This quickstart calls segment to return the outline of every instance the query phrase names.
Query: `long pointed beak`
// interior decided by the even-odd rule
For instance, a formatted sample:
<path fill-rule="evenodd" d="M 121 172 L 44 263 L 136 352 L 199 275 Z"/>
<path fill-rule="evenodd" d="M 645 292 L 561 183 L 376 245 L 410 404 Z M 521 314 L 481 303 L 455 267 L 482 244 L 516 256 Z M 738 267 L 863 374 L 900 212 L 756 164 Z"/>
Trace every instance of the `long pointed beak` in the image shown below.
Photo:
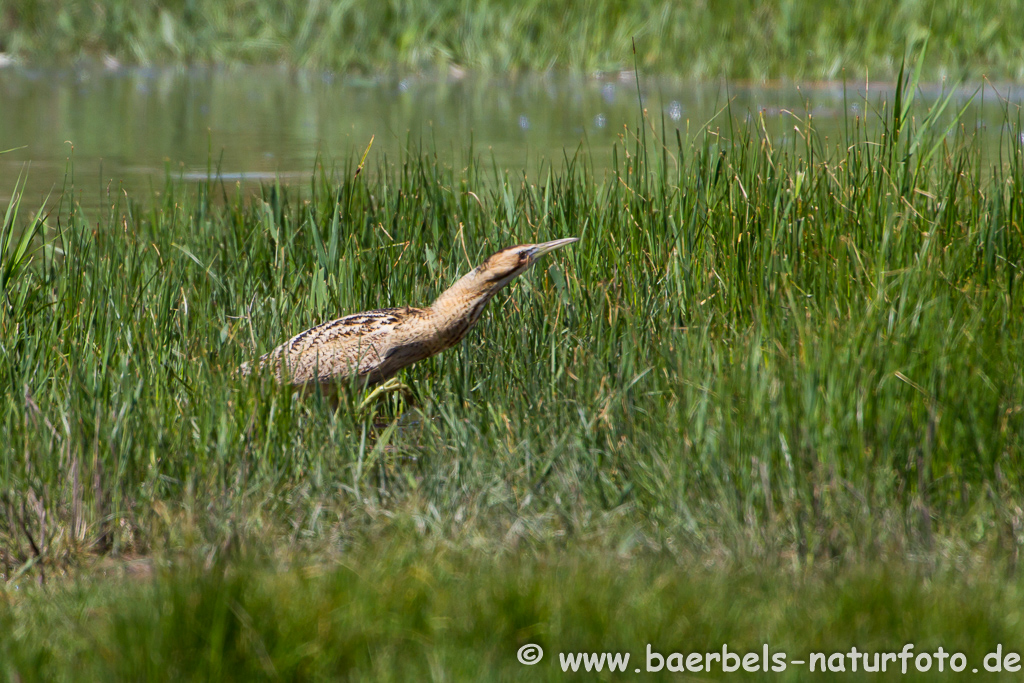
<path fill-rule="evenodd" d="M 579 238 L 571 237 L 534 245 L 531 255 L 531 259 L 535 259 L 549 252 L 575 242 L 579 241 Z"/>

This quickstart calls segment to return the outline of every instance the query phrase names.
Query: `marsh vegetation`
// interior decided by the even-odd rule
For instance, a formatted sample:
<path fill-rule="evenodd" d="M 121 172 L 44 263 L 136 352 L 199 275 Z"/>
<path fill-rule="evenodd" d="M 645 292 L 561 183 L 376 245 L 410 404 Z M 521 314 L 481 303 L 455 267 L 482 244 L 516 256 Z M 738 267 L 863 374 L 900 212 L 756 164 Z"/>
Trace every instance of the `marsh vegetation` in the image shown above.
<path fill-rule="evenodd" d="M 9 0 L 0 12 L 0 53 L 36 64 L 99 61 L 128 64 L 283 64 L 293 68 L 368 73 L 449 69 L 491 72 L 567 70 L 584 73 L 634 68 L 629 46 L 635 38 L 640 65 L 646 72 L 669 73 L 696 79 L 800 79 L 809 81 L 853 78 L 894 79 L 905 50 L 931 40 L 925 75 L 927 79 L 958 78 L 1009 80 L 1024 78 L 1020 35 L 1024 32 L 1022 0 L 937 0 L 930 2 L 863 0 L 832 5 L 806 0 L 767 2 L 762 0 L 680 3 L 667 0 L 519 2 L 500 0 L 471 6 L 454 0 L 365 4 L 316 2 L 285 4 L 264 0 L 184 0 L 148 4 L 117 0 L 70 4 L 45 0 Z"/>
<path fill-rule="evenodd" d="M 116 195 L 101 209 L 84 210 L 73 190 L 52 198 L 38 213 L 15 193 L 3 225 L 0 365 L 3 490 L 0 499 L 5 675 L 9 677 L 238 678 L 264 677 L 398 680 L 491 672 L 495 679 L 561 677 L 554 664 L 525 669 L 514 660 L 517 646 L 530 641 L 558 650 L 640 650 L 647 641 L 670 650 L 773 646 L 793 650 L 952 644 L 978 660 L 997 642 L 1022 642 L 1017 561 L 1023 527 L 1020 460 L 1024 453 L 1024 317 L 1020 300 L 1024 166 L 1019 117 L 1008 105 L 998 146 L 983 146 L 945 98 L 926 106 L 914 101 L 914 84 L 847 120 L 838 139 L 824 137 L 806 114 L 783 140 L 728 109 L 687 142 L 659 117 L 648 118 L 616 147 L 611 172 L 595 171 L 582 151 L 524 174 L 505 172 L 472 151 L 457 165 L 441 163 L 429 149 L 314 174 L 307 186 L 266 185 L 253 197 L 214 175 L 198 185 L 170 178 L 153 196 Z M 383 401 L 369 414 L 351 409 L 359 394 L 344 386 L 341 410 L 263 380 L 239 382 L 230 371 L 297 331 L 346 312 L 425 302 L 502 245 L 580 236 L 581 240 L 500 294 L 462 345 L 404 372 L 414 397 Z"/>

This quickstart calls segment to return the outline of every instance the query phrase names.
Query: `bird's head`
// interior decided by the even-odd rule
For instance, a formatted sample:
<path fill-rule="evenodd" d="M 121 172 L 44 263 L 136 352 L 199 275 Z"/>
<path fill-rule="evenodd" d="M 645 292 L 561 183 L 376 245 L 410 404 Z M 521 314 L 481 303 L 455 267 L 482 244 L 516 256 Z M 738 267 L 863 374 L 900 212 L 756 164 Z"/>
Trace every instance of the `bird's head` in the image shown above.
<path fill-rule="evenodd" d="M 456 341 L 477 321 L 488 301 L 503 287 L 516 277 L 527 270 L 543 255 L 566 245 L 576 242 L 579 238 L 566 238 L 543 243 L 518 245 L 504 249 L 494 254 L 461 278 L 437 298 L 431 307 L 431 312 L 454 322 L 460 333 L 448 339 L 449 343 Z"/>
<path fill-rule="evenodd" d="M 477 276 L 492 293 L 498 291 L 516 277 L 531 267 L 541 256 L 554 250 L 578 241 L 577 237 L 561 239 L 543 243 L 518 245 L 504 249 L 492 255 L 476 269 Z"/>

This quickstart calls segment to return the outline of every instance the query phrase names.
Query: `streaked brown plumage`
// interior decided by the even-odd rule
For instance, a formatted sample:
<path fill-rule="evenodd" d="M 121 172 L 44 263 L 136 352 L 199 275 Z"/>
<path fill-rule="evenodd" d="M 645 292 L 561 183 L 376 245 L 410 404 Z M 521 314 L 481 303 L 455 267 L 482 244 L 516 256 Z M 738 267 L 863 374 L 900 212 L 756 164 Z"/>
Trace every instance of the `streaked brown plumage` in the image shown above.
<path fill-rule="evenodd" d="M 459 342 L 476 323 L 489 300 L 508 283 L 535 263 L 541 255 L 576 241 L 579 238 L 567 238 L 544 243 L 514 246 L 497 252 L 456 282 L 427 308 L 397 308 L 368 311 L 327 322 L 300 333 L 255 362 L 255 369 L 272 368 L 277 379 L 298 386 L 328 385 L 357 373 L 369 385 L 386 380 L 408 365 L 441 352 Z M 237 371 L 241 376 L 253 373 L 253 365 L 244 362 Z"/>

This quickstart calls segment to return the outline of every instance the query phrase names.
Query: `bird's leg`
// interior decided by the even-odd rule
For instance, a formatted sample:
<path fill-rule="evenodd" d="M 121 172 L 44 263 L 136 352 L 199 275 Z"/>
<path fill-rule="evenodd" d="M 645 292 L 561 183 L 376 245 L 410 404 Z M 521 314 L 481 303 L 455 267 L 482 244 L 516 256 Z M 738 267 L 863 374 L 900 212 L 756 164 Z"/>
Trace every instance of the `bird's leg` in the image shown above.
<path fill-rule="evenodd" d="M 373 388 L 360 403 L 358 409 L 361 412 L 373 404 L 379 398 L 387 394 L 395 392 L 401 392 L 406 399 L 411 398 L 412 392 L 410 388 L 396 378 L 392 378 Z"/>

